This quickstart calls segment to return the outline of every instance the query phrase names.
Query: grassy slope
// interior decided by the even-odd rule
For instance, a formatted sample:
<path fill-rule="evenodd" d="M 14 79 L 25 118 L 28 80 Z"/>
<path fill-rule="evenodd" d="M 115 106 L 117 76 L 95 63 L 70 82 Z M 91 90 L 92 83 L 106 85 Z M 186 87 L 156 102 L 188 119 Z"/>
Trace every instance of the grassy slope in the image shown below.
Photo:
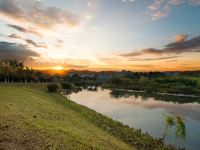
<path fill-rule="evenodd" d="M 46 92 L 44 92 L 43 86 L 31 85 L 33 86 L 0 86 L 0 148 L 11 149 L 62 149 L 66 148 L 71 149 L 84 149 L 88 148 L 105 149 L 135 149 L 131 147 L 88 122 L 78 113 L 68 108 L 62 103 L 58 102 L 63 98 L 55 94 L 49 94 Z"/>
<path fill-rule="evenodd" d="M 150 136 L 142 135 L 133 129 L 131 129 L 119 123 L 101 115 L 85 107 L 76 104 L 55 93 L 50 95 L 46 90 L 46 86 L 42 85 L 0 85 L 0 148 L 9 149 L 57 149 L 125 149 L 135 149 L 133 145 L 140 145 L 139 147 L 143 149 L 155 149 L 154 145 L 159 145 L 157 149 L 162 149 L 159 143 L 151 138 Z M 128 143 L 130 144 L 125 144 L 124 142 Z"/>

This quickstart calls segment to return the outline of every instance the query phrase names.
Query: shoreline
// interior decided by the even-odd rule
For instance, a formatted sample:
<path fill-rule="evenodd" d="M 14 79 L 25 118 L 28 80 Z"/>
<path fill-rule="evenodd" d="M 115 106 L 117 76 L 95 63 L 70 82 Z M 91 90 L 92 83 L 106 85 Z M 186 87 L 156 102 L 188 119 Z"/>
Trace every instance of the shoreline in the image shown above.
<path fill-rule="evenodd" d="M 151 135 L 142 133 L 140 129 L 130 128 L 130 127 L 103 115 L 87 107 L 78 104 L 62 96 L 59 92 L 55 93 L 48 93 L 47 90 L 46 84 L 24 84 L 12 85 L 10 84 L 6 86 L 0 85 L 0 93 L 2 97 L 1 104 L 1 111 L 2 117 L 0 117 L 0 128 L 1 141 L 7 141 L 7 138 L 12 139 L 16 147 L 19 145 L 28 149 L 32 148 L 37 149 L 43 149 L 46 145 L 51 144 L 50 147 L 61 146 L 66 149 L 66 145 L 69 148 L 76 148 L 81 147 L 87 149 L 93 147 L 99 148 L 105 145 L 104 149 L 109 149 L 109 147 L 115 146 L 115 149 L 122 149 L 123 146 L 128 149 L 149 150 L 155 149 L 160 150 L 174 150 L 173 146 L 167 145 L 160 140 L 152 137 Z M 7 120 L 8 112 L 11 119 L 17 114 L 18 114 L 17 120 Z M 0 143 L 0 147 L 3 147 L 13 143 Z M 21 139 L 16 139 L 16 135 L 23 138 Z M 34 137 L 27 142 L 23 142 L 32 137 Z M 7 107 L 12 108 L 13 111 L 8 110 Z M 3 137 L 5 132 L 7 136 Z M 40 143 L 37 145 L 34 143 Z M 23 143 L 23 145 L 19 144 Z"/>
<path fill-rule="evenodd" d="M 169 96 L 182 97 L 188 97 L 195 98 L 199 98 L 200 96 L 196 95 L 192 95 L 191 93 L 191 95 L 187 94 L 183 94 L 179 93 L 180 94 L 176 93 L 169 93 L 165 92 L 167 93 L 163 92 L 152 92 L 154 93 L 149 93 L 152 94 L 165 95 Z M 123 89 L 109 88 L 108 89 L 112 90 L 125 91 L 129 92 L 142 93 L 146 93 L 148 92 L 142 91 L 133 90 Z"/>
<path fill-rule="evenodd" d="M 89 108 L 83 105 L 78 104 L 71 100 L 69 98 L 67 95 L 62 95 L 65 99 L 79 106 L 93 114 L 97 119 L 102 121 L 101 122 L 97 121 L 92 121 L 92 123 L 99 127 L 110 134 L 116 137 L 117 137 L 126 143 L 134 146 L 138 149 L 143 149 L 147 150 L 158 149 L 174 150 L 176 148 L 172 145 L 168 145 L 164 143 L 163 142 L 161 139 L 153 137 L 148 133 L 143 133 L 141 129 L 138 129 L 130 127 L 127 125 L 123 124 L 123 123 L 113 119 L 95 111 L 95 110 Z M 91 121 L 91 117 L 88 117 L 84 116 Z M 148 141 L 143 141 L 144 139 Z"/>

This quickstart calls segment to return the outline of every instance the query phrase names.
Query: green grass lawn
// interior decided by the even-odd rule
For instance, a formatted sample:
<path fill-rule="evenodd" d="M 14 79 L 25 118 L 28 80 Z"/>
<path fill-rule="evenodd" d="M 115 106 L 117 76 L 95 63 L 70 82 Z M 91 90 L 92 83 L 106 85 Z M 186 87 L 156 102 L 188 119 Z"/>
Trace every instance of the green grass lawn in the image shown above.
<path fill-rule="evenodd" d="M 142 135 L 137 131 L 101 115 L 85 107 L 68 100 L 60 95 L 59 93 L 48 93 L 45 85 L 39 84 L 19 85 L 0 85 L 0 149 L 10 150 L 17 149 L 21 150 L 26 149 L 65 149 L 124 149 L 122 150 L 139 148 L 143 149 L 164 149 L 162 144 L 147 135 Z"/>

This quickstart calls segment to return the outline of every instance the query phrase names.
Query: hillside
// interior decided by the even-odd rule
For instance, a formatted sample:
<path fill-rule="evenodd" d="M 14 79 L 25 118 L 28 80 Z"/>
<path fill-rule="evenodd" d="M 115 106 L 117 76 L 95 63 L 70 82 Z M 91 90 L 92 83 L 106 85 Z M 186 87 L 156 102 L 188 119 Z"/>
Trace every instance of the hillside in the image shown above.
<path fill-rule="evenodd" d="M 51 94 L 47 92 L 46 85 L 38 84 L 23 85 L 17 84 L 19 85 L 0 85 L 0 149 L 10 150 L 11 149 L 35 149 L 33 150 L 42 149 L 114 149 L 135 149 L 135 147 L 143 149 L 163 149 L 162 144 L 147 135 L 140 134 L 139 132 L 101 115 L 89 109 L 66 99 L 57 93 Z"/>
<path fill-rule="evenodd" d="M 44 91 L 46 90 L 42 88 L 37 89 L 40 86 L 0 86 L 0 96 L 1 94 L 0 103 L 0 148 L 7 149 L 49 149 L 47 148 L 56 149 L 63 149 L 67 148 L 72 149 L 83 149 L 87 148 L 110 149 L 112 148 L 117 149 L 131 149 L 131 147 L 122 142 L 103 131 L 92 124 L 85 121 L 81 115 L 66 107 L 63 102 L 63 98 L 55 94 L 51 95 Z"/>

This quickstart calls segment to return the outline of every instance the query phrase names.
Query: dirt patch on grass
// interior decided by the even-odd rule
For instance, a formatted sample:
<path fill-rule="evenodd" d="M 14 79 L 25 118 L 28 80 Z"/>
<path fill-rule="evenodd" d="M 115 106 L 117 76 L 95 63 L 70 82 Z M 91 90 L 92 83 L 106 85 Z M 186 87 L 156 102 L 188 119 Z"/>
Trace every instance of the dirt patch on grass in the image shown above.
<path fill-rule="evenodd" d="M 26 150 L 25 144 L 24 146 L 23 144 L 13 141 L 0 140 L 0 150 Z"/>

